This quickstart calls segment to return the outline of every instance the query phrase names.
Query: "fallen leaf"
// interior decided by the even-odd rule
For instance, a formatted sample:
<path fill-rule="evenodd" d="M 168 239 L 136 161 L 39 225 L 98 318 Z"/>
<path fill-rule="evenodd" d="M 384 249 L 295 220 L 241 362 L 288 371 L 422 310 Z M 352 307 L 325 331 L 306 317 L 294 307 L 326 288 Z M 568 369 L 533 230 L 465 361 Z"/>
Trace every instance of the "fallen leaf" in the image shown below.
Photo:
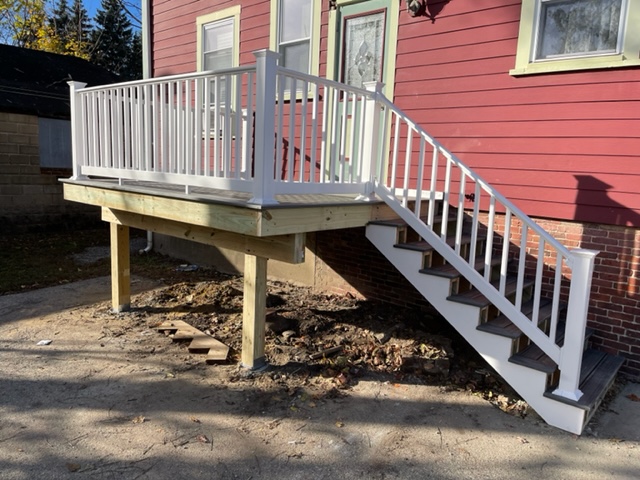
<path fill-rule="evenodd" d="M 206 435 L 201 434 L 196 437 L 196 440 L 201 443 L 208 444 L 210 443 L 210 441 Z"/>
<path fill-rule="evenodd" d="M 67 463 L 66 466 L 69 472 L 76 472 L 80 470 L 81 469 L 81 465 L 74 463 Z"/>
<path fill-rule="evenodd" d="M 632 393 L 632 394 L 627 395 L 627 399 L 628 398 L 632 401 L 636 402 L 640 402 L 640 397 L 637 395 Z"/>
<path fill-rule="evenodd" d="M 201 423 L 201 422 L 197 417 L 193 416 L 191 416 L 190 419 L 192 422 L 197 423 Z"/>
<path fill-rule="evenodd" d="M 521 437 L 517 437 L 519 441 L 523 444 L 527 444 L 530 442 L 525 438 Z"/>
<path fill-rule="evenodd" d="M 132 419 L 132 423 L 137 424 L 143 423 L 147 420 L 146 419 L 144 416 L 140 415 Z"/>
<path fill-rule="evenodd" d="M 339 428 L 345 427 L 344 426 L 345 424 L 341 421 L 338 421 L 334 424 Z"/>

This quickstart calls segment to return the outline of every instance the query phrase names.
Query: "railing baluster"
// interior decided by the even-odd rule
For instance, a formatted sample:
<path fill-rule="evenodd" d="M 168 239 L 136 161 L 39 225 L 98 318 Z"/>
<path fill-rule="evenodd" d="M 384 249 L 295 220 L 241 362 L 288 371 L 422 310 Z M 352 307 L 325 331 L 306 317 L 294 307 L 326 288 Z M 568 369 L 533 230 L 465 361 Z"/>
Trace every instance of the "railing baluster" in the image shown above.
<path fill-rule="evenodd" d="M 327 143 L 328 139 L 328 130 L 329 124 L 328 117 L 329 105 L 330 101 L 329 97 L 331 91 L 327 85 L 324 86 L 323 103 L 322 130 L 320 162 L 320 169 L 318 179 L 318 183 L 324 183 L 325 179 L 326 157 L 328 153 Z"/>
<path fill-rule="evenodd" d="M 416 188 L 416 196 L 414 209 L 414 213 L 416 217 L 421 218 L 421 208 L 423 187 L 424 175 L 425 150 L 426 146 L 426 142 L 423 136 L 420 136 L 419 157 Z"/>
<path fill-rule="evenodd" d="M 194 131 L 194 172 L 196 176 L 201 176 L 203 173 L 203 161 L 202 156 L 203 146 L 203 142 L 206 137 L 203 134 L 203 117 L 205 113 L 203 93 L 205 79 L 200 78 L 194 79 L 195 89 L 195 94 L 194 117 L 195 122 Z"/>
<path fill-rule="evenodd" d="M 329 183 L 333 184 L 335 181 L 335 177 L 337 165 L 336 164 L 338 160 L 338 132 L 339 106 L 340 90 L 333 88 L 332 91 L 332 118 L 330 128 L 331 126 L 331 138 L 328 177 Z"/>
<path fill-rule="evenodd" d="M 291 88 L 290 93 L 291 95 L 289 105 L 289 133 L 287 159 L 288 157 L 287 166 L 287 181 L 292 182 L 294 178 L 295 168 L 295 148 L 296 140 L 295 136 L 296 110 L 297 102 L 296 98 L 297 94 L 297 83 L 295 77 L 291 79 Z"/>
<path fill-rule="evenodd" d="M 277 112 L 276 137 L 275 164 L 275 182 L 282 180 L 283 170 L 283 163 L 284 143 L 283 134 L 284 110 L 285 101 L 284 103 L 286 80 L 282 77 L 278 77 Z"/>
<path fill-rule="evenodd" d="M 304 182 L 306 166 L 306 152 L 307 120 L 308 87 L 308 82 L 303 81 L 301 105 L 300 130 L 300 147 L 299 152 L 300 164 L 298 180 L 300 182 Z"/>
<path fill-rule="evenodd" d="M 512 216 L 511 211 L 508 207 L 505 212 L 503 240 L 501 264 L 500 267 L 500 274 L 499 293 L 503 296 L 505 295 L 507 275 L 508 274 L 509 252 L 511 242 L 510 241 L 511 237 L 510 233 L 511 231 L 511 220 Z"/>
<path fill-rule="evenodd" d="M 412 149 L 413 129 L 407 124 L 407 139 L 406 143 L 405 150 L 404 180 L 402 188 L 402 205 L 406 208 L 408 208 L 409 186 L 411 167 L 412 153 Z"/>
<path fill-rule="evenodd" d="M 347 155 L 348 163 L 349 166 L 348 171 L 347 182 L 354 182 L 354 177 L 358 176 L 358 182 L 360 180 L 356 170 L 354 170 L 357 166 L 357 162 L 354 156 L 356 137 L 357 121 L 359 117 L 358 110 L 357 98 L 355 93 L 350 93 L 350 104 L 352 112 L 350 126 L 348 134 L 348 145 L 349 147 Z"/>
<path fill-rule="evenodd" d="M 479 209 L 481 198 L 481 190 L 480 185 L 476 180 L 475 185 L 474 196 L 475 200 L 473 212 L 472 224 L 471 241 L 468 263 L 473 269 L 475 265 L 476 256 L 478 240 L 479 218 Z"/>
<path fill-rule="evenodd" d="M 538 325 L 540 303 L 542 290 L 542 286 L 545 249 L 545 242 L 543 238 L 539 238 L 538 253 L 535 278 L 534 291 L 534 303 L 532 319 L 533 325 Z"/>
<path fill-rule="evenodd" d="M 224 76 L 225 86 L 224 117 L 223 132 L 223 144 L 224 142 L 223 152 L 224 156 L 223 161 L 223 178 L 229 178 L 231 170 L 232 140 L 233 133 L 238 133 L 232 131 L 232 124 L 231 120 L 232 110 L 231 98 L 232 92 L 232 87 L 229 74 Z"/>
<path fill-rule="evenodd" d="M 490 282 L 491 280 L 491 272 L 492 266 L 491 266 L 493 254 L 493 248 L 495 225 L 495 206 L 496 200 L 494 195 L 490 194 L 490 201 L 487 230 L 487 240 L 485 248 L 484 265 L 484 275 L 485 281 Z"/>
<path fill-rule="evenodd" d="M 524 222 L 521 226 L 521 238 L 519 256 L 516 291 L 516 295 L 515 306 L 517 310 L 522 310 L 523 289 L 525 273 L 527 252 L 528 232 L 528 225 Z"/>
<path fill-rule="evenodd" d="M 151 119 L 150 85 L 146 84 L 144 87 L 143 93 L 144 107 L 144 122 L 143 126 L 144 136 L 144 145 L 145 171 L 153 171 L 154 167 L 151 149 L 152 128 Z"/>
<path fill-rule="evenodd" d="M 394 112 L 391 113 L 395 116 L 395 123 L 394 142 L 392 154 L 392 164 L 390 182 L 390 186 L 391 193 L 394 197 L 396 194 L 396 174 L 398 158 L 398 154 L 400 133 L 400 119 L 398 115 Z"/>
<path fill-rule="evenodd" d="M 213 122 L 213 144 L 214 148 L 213 166 L 213 177 L 219 177 L 222 170 L 221 160 L 222 154 L 222 146 L 219 144 L 223 141 L 220 137 L 223 128 L 220 123 L 221 119 L 222 111 L 220 76 L 214 76 L 214 89 Z"/>
<path fill-rule="evenodd" d="M 242 122 L 243 118 L 242 105 L 242 92 L 241 83 L 236 75 L 233 80 L 235 91 L 235 152 L 234 167 L 234 178 L 239 179 L 242 171 L 242 147 L 243 135 Z"/>
<path fill-rule="evenodd" d="M 312 106 L 311 146 L 310 154 L 309 175 L 309 182 L 315 183 L 316 179 L 316 161 L 317 147 L 318 125 L 318 102 L 319 100 L 318 95 L 319 87 L 315 84 L 312 88 L 313 93 Z M 322 139 L 320 144 L 323 145 Z M 326 106 L 326 102 L 322 103 Z"/>
<path fill-rule="evenodd" d="M 243 179 L 248 180 L 252 178 L 251 167 L 251 161 L 254 157 L 252 149 L 252 141 L 254 134 L 254 127 L 255 129 L 253 118 L 254 118 L 253 101 L 254 97 L 253 93 L 254 81 L 254 75 L 250 71 L 247 75 L 246 113 L 244 123 L 247 127 L 245 133 L 244 141 L 245 143 L 243 155 Z"/>
<path fill-rule="evenodd" d="M 346 150 L 347 127 L 348 119 L 348 94 L 345 90 L 342 94 L 342 103 L 341 124 L 339 144 L 339 174 L 338 178 L 340 183 L 344 182 L 345 176 Z"/>
<path fill-rule="evenodd" d="M 464 170 L 461 170 L 460 186 L 459 191 L 459 196 L 457 210 L 456 226 L 455 239 L 454 249 L 457 255 L 461 255 L 460 254 L 462 243 L 462 236 L 464 224 L 465 217 L 464 208 L 465 202 L 466 180 L 466 174 Z"/>
<path fill-rule="evenodd" d="M 437 201 L 436 196 L 438 172 L 439 152 L 439 146 L 433 145 L 432 163 L 430 184 L 429 191 L 429 203 L 427 219 L 427 225 L 432 229 L 434 225 L 436 206 Z"/>
<path fill-rule="evenodd" d="M 450 203 L 451 165 L 452 161 L 450 156 L 446 155 L 445 158 L 446 162 L 445 171 L 445 176 L 443 196 L 443 204 L 442 213 L 441 228 L 441 232 L 440 236 L 443 241 L 446 241 L 447 236 L 448 222 Z"/>
<path fill-rule="evenodd" d="M 554 281 L 554 286 L 552 300 L 552 308 L 550 324 L 550 331 L 549 335 L 551 342 L 556 343 L 556 336 L 560 303 L 560 297 L 562 282 L 562 276 L 563 258 L 560 252 L 556 252 L 555 274 Z"/>

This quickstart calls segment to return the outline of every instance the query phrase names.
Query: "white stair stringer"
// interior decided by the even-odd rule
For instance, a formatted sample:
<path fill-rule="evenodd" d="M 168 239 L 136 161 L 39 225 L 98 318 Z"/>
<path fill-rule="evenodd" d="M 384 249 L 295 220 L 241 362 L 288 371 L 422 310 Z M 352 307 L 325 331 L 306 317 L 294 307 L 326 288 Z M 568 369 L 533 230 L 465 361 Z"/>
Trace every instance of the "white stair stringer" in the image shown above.
<path fill-rule="evenodd" d="M 447 278 L 421 274 L 422 253 L 393 247 L 397 242 L 397 229 L 392 226 L 369 224 L 366 229 L 366 236 L 396 268 L 424 297 L 472 346 L 548 424 L 578 435 L 582 433 L 585 420 L 585 411 L 580 408 L 548 398 L 543 395 L 546 388 L 546 374 L 527 367 L 514 364 L 508 361 L 511 354 L 511 339 L 476 330 L 480 320 L 480 308 L 447 300 L 450 293 L 450 282 Z"/>

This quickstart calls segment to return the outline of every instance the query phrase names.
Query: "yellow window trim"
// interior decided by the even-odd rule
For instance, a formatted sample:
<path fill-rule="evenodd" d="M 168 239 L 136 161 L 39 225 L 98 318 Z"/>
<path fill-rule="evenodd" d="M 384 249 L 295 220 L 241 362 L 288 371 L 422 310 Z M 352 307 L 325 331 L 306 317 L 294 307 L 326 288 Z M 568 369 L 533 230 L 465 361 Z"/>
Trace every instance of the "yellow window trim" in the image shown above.
<path fill-rule="evenodd" d="M 240 26 L 240 21 L 241 5 L 236 5 L 231 7 L 198 17 L 196 18 L 197 30 L 197 71 L 202 71 L 202 40 L 203 42 L 202 35 L 204 25 L 229 18 L 233 18 L 234 24 L 234 54 L 232 59 L 233 67 L 239 66 Z"/>
<path fill-rule="evenodd" d="M 622 12 L 626 14 L 622 52 L 615 54 L 605 54 L 553 60 L 544 60 L 532 61 L 533 56 L 537 8 L 540 0 L 523 0 L 522 5 L 515 68 L 508 73 L 515 76 L 522 75 L 594 69 L 627 67 L 632 66 L 640 66 L 640 31 L 637 27 L 640 23 L 640 0 L 628 0 Z"/>

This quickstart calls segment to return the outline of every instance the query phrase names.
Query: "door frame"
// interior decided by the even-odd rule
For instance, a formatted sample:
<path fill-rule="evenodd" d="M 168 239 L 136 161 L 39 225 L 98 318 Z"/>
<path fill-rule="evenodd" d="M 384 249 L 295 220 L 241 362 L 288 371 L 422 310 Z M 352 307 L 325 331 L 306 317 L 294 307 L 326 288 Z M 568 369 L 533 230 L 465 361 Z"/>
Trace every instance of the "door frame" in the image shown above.
<path fill-rule="evenodd" d="M 389 100 L 393 101 L 395 82 L 395 73 L 399 16 L 399 0 L 336 0 L 336 9 L 329 11 L 329 24 L 327 44 L 327 78 L 340 82 L 339 74 L 338 57 L 342 50 L 342 35 L 340 31 L 342 24 L 340 20 L 339 9 L 347 6 L 360 5 L 363 13 L 370 11 L 377 11 L 386 8 L 387 36 L 384 40 L 384 49 L 386 53 L 383 63 L 383 75 L 381 80 L 384 84 L 383 93 Z"/>

